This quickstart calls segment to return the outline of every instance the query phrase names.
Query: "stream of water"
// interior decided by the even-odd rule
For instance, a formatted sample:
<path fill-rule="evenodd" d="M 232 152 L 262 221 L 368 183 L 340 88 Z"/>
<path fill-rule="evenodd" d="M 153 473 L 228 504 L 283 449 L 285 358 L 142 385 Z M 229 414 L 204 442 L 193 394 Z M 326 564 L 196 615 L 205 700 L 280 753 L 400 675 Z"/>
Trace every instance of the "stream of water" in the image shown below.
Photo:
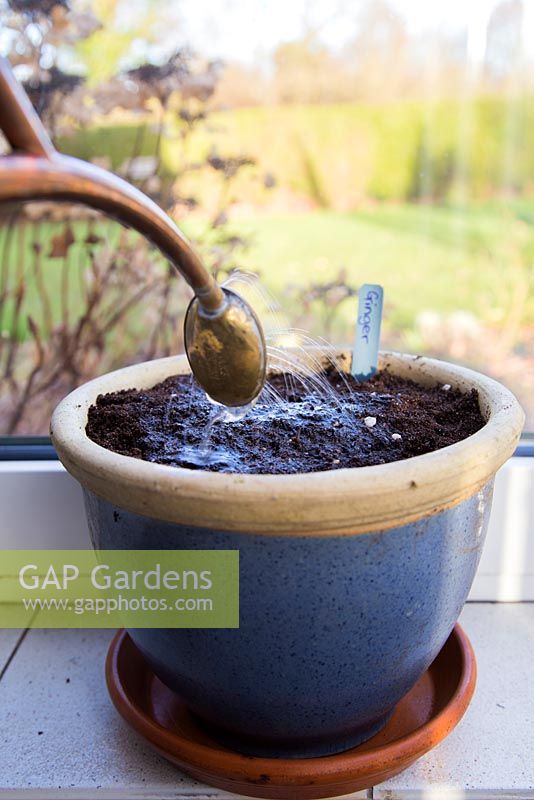
<path fill-rule="evenodd" d="M 303 421 L 317 420 L 325 415 L 331 418 L 333 407 L 341 417 L 347 413 L 347 401 L 353 394 L 343 372 L 338 369 L 335 348 L 324 339 L 311 337 L 307 332 L 300 329 L 287 327 L 282 319 L 277 301 L 253 274 L 239 272 L 233 274 L 224 285 L 245 297 L 261 319 L 267 344 L 268 370 L 284 374 L 285 392 L 289 397 L 299 388 L 313 395 L 313 400 L 293 404 L 286 399 L 267 381 L 260 395 L 250 404 L 237 408 L 230 408 L 216 403 L 206 397 L 213 409 L 200 444 L 182 446 L 179 457 L 193 467 L 216 465 L 222 468 L 231 469 L 237 456 L 224 447 L 211 445 L 211 436 L 215 426 L 240 422 L 249 417 L 250 424 L 293 418 L 298 414 Z M 329 362 L 337 369 L 348 390 L 349 398 L 345 397 L 343 401 L 327 380 L 319 374 Z M 308 347 L 320 347 L 323 354 L 321 358 L 310 353 Z M 166 415 L 168 421 L 175 395 L 171 395 Z M 176 453 L 168 453 L 169 460 L 175 457 Z M 351 402 L 351 417 L 354 412 L 353 402 Z"/>

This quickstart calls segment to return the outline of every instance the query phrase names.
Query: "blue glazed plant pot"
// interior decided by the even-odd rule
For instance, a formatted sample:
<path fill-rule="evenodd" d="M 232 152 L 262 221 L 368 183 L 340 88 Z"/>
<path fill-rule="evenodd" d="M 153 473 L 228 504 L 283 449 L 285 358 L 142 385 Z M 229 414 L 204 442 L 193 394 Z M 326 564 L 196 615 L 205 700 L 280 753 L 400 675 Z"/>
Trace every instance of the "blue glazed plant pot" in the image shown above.
<path fill-rule="evenodd" d="M 137 629 L 129 632 L 155 672 L 222 741 L 246 754 L 299 757 L 336 753 L 363 742 L 385 725 L 396 705 L 430 665 L 449 636 L 469 592 L 481 553 L 490 511 L 494 473 L 515 449 L 524 418 L 516 399 L 501 385 L 472 371 L 433 360 L 384 353 L 380 366 L 425 384 L 448 383 L 464 390 L 477 389 L 486 425 L 473 436 L 442 450 L 387 465 L 290 476 L 218 474 L 174 468 L 118 455 L 95 444 L 85 434 L 87 410 L 99 394 L 120 389 L 149 387 L 173 374 L 189 371 L 185 359 L 165 359 L 135 366 L 99 378 L 73 392 L 55 409 L 51 435 L 64 466 L 82 483 L 93 544 L 99 549 L 234 549 L 240 550 L 240 627 L 236 629 Z M 339 355 L 340 365 L 347 368 L 347 354 Z"/>

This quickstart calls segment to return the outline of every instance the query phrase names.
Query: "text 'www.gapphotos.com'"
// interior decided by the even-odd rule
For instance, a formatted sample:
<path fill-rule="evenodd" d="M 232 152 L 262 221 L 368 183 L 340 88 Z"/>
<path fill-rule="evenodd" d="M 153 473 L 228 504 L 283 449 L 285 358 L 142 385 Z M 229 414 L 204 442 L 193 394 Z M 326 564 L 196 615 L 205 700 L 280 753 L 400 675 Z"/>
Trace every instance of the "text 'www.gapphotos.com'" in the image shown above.
<path fill-rule="evenodd" d="M 171 611 L 184 612 L 210 612 L 214 610 L 213 600 L 209 598 L 186 598 L 180 597 L 170 601 L 166 598 L 142 597 L 129 598 L 119 595 L 118 597 L 108 598 L 76 598 L 72 599 L 60 598 L 23 598 L 22 602 L 26 611 L 30 612 L 47 611 L 54 611 L 72 613 L 79 615 L 89 613 L 93 615 L 135 612 L 141 611 L 148 612 L 167 612 Z"/>

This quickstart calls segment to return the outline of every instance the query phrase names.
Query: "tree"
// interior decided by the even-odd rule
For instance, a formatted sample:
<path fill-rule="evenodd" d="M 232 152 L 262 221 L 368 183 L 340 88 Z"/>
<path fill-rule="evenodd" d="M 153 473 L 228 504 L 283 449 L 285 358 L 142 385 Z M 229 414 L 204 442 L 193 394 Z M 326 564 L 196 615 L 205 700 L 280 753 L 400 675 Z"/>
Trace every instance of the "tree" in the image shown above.
<path fill-rule="evenodd" d="M 524 11 L 523 0 L 503 0 L 494 9 L 489 20 L 487 29 L 486 48 L 484 62 L 486 76 L 490 82 L 499 84 L 513 76 L 521 67 L 524 56 L 522 39 Z"/>
<path fill-rule="evenodd" d="M 274 89 L 277 100 L 282 103 L 323 103 L 350 100 L 352 93 L 350 75 L 344 64 L 317 39 L 316 35 L 312 33 L 300 40 L 282 44 L 276 50 L 274 56 Z"/>
<path fill-rule="evenodd" d="M 124 67 L 135 41 L 146 43 L 154 38 L 154 30 L 158 17 L 152 3 L 145 7 L 136 4 L 136 12 L 127 16 L 123 13 L 125 5 L 124 0 L 93 0 L 94 12 L 101 24 L 98 31 L 92 36 L 76 44 L 76 52 L 83 65 L 89 84 L 95 84 L 109 79 Z M 121 24 L 116 23 L 120 14 Z"/>
<path fill-rule="evenodd" d="M 403 17 L 384 0 L 368 0 L 357 20 L 358 32 L 351 42 L 345 47 L 345 57 L 354 73 L 356 92 L 359 97 L 372 100 L 385 100 L 406 94 L 414 77 L 414 65 L 412 61 L 411 44 Z"/>

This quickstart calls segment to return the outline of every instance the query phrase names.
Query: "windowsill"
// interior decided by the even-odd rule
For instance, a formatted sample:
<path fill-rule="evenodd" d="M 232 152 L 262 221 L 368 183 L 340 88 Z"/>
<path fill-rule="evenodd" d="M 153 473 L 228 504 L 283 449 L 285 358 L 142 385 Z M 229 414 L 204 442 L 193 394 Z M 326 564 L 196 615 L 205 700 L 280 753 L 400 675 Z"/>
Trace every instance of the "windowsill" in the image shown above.
<path fill-rule="evenodd" d="M 73 798 L 107 800 L 123 798 L 202 800 L 235 797 L 189 779 L 156 754 L 118 717 L 108 696 L 104 679 L 104 659 L 112 631 L 60 631 L 32 630 L 22 637 L 14 631 L 0 631 L 0 669 L 13 656 L 0 681 L 0 796 L 7 798 L 51 800 Z M 532 653 L 534 649 L 534 604 L 500 604 L 470 603 L 465 607 L 460 620 L 471 639 L 478 660 L 478 684 L 472 704 L 456 729 L 434 750 L 396 778 L 374 788 L 373 793 L 356 793 L 350 798 L 371 797 L 392 800 L 483 798 L 534 796 L 534 686 L 532 682 Z"/>

